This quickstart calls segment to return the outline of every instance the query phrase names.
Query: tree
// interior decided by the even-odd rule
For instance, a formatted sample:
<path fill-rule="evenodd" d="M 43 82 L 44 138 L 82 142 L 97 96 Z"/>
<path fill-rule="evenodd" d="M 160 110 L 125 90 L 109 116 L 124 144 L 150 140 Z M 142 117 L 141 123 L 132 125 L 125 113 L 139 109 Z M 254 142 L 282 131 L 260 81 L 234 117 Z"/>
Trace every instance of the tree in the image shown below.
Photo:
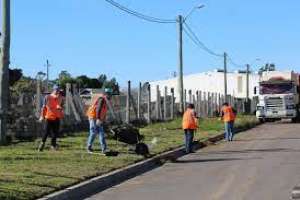
<path fill-rule="evenodd" d="M 23 75 L 22 69 L 9 69 L 9 85 L 12 86 L 18 81 L 20 80 Z"/>

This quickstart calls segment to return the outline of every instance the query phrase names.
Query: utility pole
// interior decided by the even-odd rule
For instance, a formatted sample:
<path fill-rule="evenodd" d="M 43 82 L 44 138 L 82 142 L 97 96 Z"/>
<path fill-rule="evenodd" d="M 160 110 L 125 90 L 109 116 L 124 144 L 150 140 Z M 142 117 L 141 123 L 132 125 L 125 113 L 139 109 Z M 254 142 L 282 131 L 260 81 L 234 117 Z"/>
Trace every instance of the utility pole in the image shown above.
<path fill-rule="evenodd" d="M 49 88 L 49 68 L 50 66 L 48 58 L 46 61 L 47 74 L 46 72 L 47 76 L 46 81 L 46 92 L 48 92 Z"/>
<path fill-rule="evenodd" d="M 250 66 L 248 63 L 246 66 L 246 107 L 245 111 L 248 113 L 250 112 L 250 108 L 249 93 L 249 80 Z"/>
<path fill-rule="evenodd" d="M 7 121 L 7 113 L 9 105 L 9 74 L 10 52 L 10 0 L 2 0 L 2 14 L 3 12 L 2 21 L 2 42 L 0 54 L 1 58 L 0 65 L 0 144 L 4 144 L 6 143 Z"/>
<path fill-rule="evenodd" d="M 246 101 L 248 104 L 249 100 L 249 80 L 250 66 L 248 63 L 246 66 Z"/>
<path fill-rule="evenodd" d="M 180 15 L 179 15 L 177 20 L 178 24 L 178 36 L 179 34 L 178 41 L 179 54 L 178 71 L 178 83 L 179 101 L 179 112 L 182 113 L 184 112 L 183 97 L 184 90 L 183 87 L 184 87 L 183 84 L 183 33 L 182 35 L 183 27 L 183 17 Z"/>
<path fill-rule="evenodd" d="M 227 54 L 228 53 L 224 52 L 224 88 L 225 102 L 229 101 L 228 100 L 227 85 Z"/>

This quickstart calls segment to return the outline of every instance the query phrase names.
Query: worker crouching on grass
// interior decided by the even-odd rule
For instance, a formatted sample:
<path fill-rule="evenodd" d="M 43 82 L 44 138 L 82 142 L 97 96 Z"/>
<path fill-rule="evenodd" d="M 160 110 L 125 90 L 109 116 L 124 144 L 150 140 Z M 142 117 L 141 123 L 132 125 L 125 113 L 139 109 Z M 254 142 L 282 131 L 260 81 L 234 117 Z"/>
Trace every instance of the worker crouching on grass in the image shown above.
<path fill-rule="evenodd" d="M 193 143 L 194 133 L 198 126 L 198 122 L 197 124 L 198 119 L 194 110 L 194 104 L 189 104 L 183 116 L 182 127 L 184 131 L 185 137 L 185 149 L 186 153 L 192 153 L 193 151 Z"/>
<path fill-rule="evenodd" d="M 89 120 L 89 135 L 87 143 L 87 149 L 88 153 L 93 153 L 93 151 L 92 146 L 95 139 L 96 135 L 99 135 L 100 146 L 103 154 L 107 153 L 107 146 L 105 138 L 104 127 L 104 122 L 105 122 L 108 109 L 108 103 L 107 103 L 110 97 L 109 93 L 107 90 L 106 93 L 103 93 L 96 96 L 92 99 L 92 102 L 89 108 L 87 113 Z"/>
<path fill-rule="evenodd" d="M 51 149 L 53 150 L 57 150 L 58 148 L 57 142 L 57 138 L 59 134 L 60 122 L 64 115 L 62 105 L 63 99 L 62 95 L 62 91 L 60 91 L 59 87 L 55 86 L 54 86 L 51 94 L 45 96 L 41 113 L 41 116 L 39 120 L 41 122 L 45 120 L 46 124 L 46 129 L 42 137 L 42 141 L 38 147 L 38 151 L 43 151 L 48 136 L 52 134 L 51 145 Z"/>
<path fill-rule="evenodd" d="M 233 141 L 234 131 L 234 122 L 236 117 L 236 113 L 235 109 L 232 108 L 228 103 L 224 103 L 221 112 L 221 118 L 223 119 L 225 127 L 225 140 L 229 141 Z"/>

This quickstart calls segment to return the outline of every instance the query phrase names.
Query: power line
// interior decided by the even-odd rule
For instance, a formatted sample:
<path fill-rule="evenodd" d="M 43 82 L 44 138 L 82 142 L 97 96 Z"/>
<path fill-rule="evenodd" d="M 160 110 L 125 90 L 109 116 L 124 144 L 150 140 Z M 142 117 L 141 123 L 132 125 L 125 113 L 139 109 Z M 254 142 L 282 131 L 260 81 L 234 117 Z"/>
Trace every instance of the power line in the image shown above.
<path fill-rule="evenodd" d="M 169 19 L 165 19 L 149 16 L 138 12 L 130 9 L 112 0 L 104 0 L 107 2 L 117 8 L 129 14 L 146 21 L 156 23 L 161 23 L 165 24 L 176 23 L 176 20 Z"/>
<path fill-rule="evenodd" d="M 234 66 L 238 68 L 243 68 L 243 66 L 239 64 L 238 65 L 235 61 L 234 62 L 232 58 L 228 56 L 228 62 Z"/>
<path fill-rule="evenodd" d="M 203 43 L 189 26 L 185 21 L 184 24 L 187 29 L 187 31 L 185 28 L 183 29 L 184 31 L 187 35 L 195 44 L 208 53 L 214 56 L 219 57 L 223 57 L 223 55 L 222 54 L 218 54 L 214 52 L 214 51 L 210 49 Z"/>

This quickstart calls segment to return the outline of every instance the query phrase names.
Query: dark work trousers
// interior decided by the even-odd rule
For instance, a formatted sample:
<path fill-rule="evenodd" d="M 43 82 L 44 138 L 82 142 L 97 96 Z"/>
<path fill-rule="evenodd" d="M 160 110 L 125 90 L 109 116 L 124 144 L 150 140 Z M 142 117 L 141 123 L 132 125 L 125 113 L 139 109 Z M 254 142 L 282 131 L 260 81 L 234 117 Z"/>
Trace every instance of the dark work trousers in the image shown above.
<path fill-rule="evenodd" d="M 45 143 L 47 139 L 47 138 L 50 134 L 52 138 L 51 143 L 52 146 L 55 147 L 57 146 L 56 141 L 59 133 L 60 121 L 59 119 L 53 120 L 48 120 L 47 118 L 46 122 L 46 126 L 45 130 L 46 129 L 42 138 L 42 142 Z"/>
<path fill-rule="evenodd" d="M 193 150 L 193 146 L 194 130 L 192 129 L 186 129 L 184 130 L 185 136 L 185 147 L 186 153 L 191 153 Z"/>

